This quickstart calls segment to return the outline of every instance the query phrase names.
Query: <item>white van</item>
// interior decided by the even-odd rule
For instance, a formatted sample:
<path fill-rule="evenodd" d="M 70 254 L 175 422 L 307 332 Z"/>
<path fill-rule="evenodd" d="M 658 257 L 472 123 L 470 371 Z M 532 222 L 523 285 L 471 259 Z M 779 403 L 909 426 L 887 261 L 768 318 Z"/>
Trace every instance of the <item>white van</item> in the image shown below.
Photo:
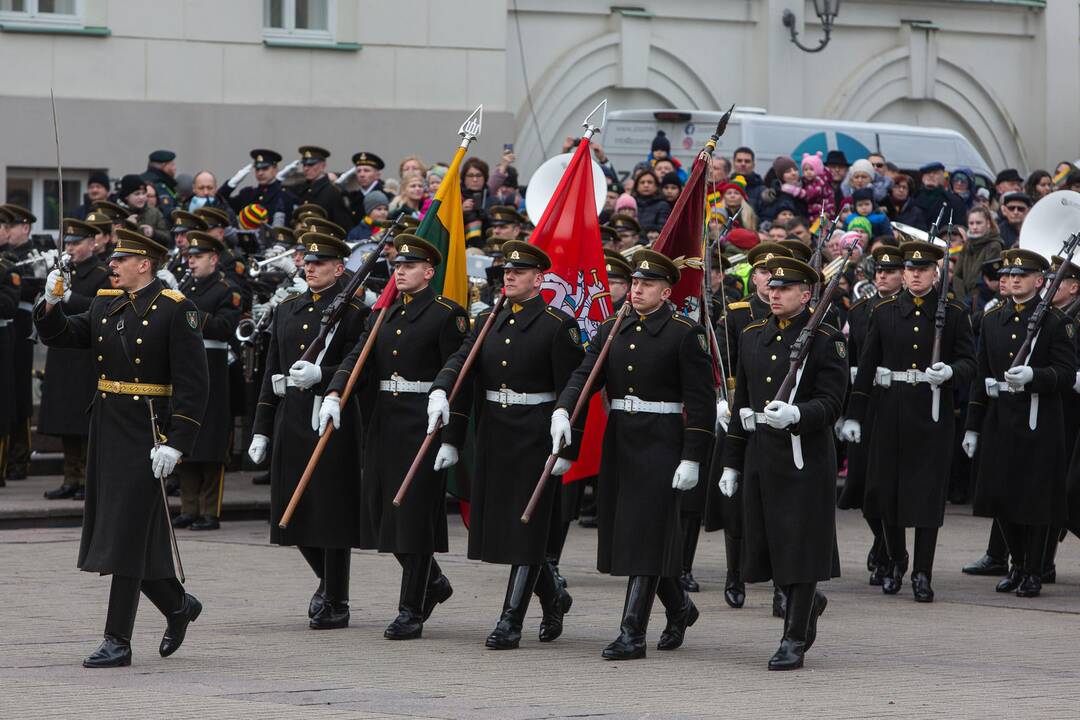
<path fill-rule="evenodd" d="M 732 115 L 726 132 L 718 144 L 717 152 L 729 158 L 737 147 L 746 146 L 755 150 L 757 172 L 764 176 L 777 156 L 786 155 L 799 161 L 802 154 L 821 151 L 823 159 L 830 150 L 842 150 L 850 163 L 876 151 L 903 170 L 913 171 L 930 162 L 941 161 L 950 171 L 958 167 L 966 167 L 992 181 L 994 173 L 970 141 L 955 130 L 904 125 L 774 116 L 759 108 L 738 108 Z M 671 143 L 672 153 L 687 169 L 716 128 L 723 112 L 660 109 L 610 111 L 599 141 L 619 172 L 627 172 L 650 155 L 651 143 L 658 130 L 663 130 Z"/>

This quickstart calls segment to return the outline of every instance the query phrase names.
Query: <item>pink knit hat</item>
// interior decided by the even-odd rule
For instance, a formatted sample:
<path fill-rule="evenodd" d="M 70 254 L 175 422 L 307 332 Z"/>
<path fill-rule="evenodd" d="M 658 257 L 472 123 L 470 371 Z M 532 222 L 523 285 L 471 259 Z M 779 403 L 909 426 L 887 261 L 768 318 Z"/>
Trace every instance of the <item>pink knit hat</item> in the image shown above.
<path fill-rule="evenodd" d="M 615 205 L 615 213 L 627 208 L 633 208 L 636 212 L 637 208 L 637 202 L 629 193 L 623 193 L 618 198 Z"/>
<path fill-rule="evenodd" d="M 800 167 L 808 165 L 814 170 L 816 177 L 824 177 L 825 169 L 822 159 L 822 155 L 820 151 L 813 154 L 804 153 L 802 156 L 801 165 Z"/>

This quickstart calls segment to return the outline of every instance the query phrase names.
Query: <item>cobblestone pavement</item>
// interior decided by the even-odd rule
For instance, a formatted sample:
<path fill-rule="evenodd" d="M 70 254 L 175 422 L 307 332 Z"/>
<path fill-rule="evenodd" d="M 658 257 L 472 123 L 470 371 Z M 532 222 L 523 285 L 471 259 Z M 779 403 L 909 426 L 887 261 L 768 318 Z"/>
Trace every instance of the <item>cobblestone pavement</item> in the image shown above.
<path fill-rule="evenodd" d="M 856 512 L 838 514 L 844 577 L 823 586 L 831 601 L 804 671 L 772 674 L 764 666 L 778 643 L 781 626 L 769 613 L 770 588 L 752 586 L 745 609 L 731 610 L 722 602 L 723 540 L 717 533 L 703 536 L 696 570 L 704 590 L 694 597 L 703 614 L 682 649 L 627 663 L 602 662 L 598 653 L 616 634 L 626 583 L 594 572 L 595 533 L 573 526 L 562 565 L 575 601 L 562 638 L 551 645 L 536 642 L 539 606 L 533 601 L 521 650 L 489 652 L 482 643 L 498 616 L 505 586 L 506 569 L 472 562 L 464 558 L 465 530 L 456 519 L 451 525 L 453 552 L 439 559 L 457 590 L 450 602 L 436 610 L 420 641 L 390 642 L 381 633 L 396 613 L 399 566 L 389 557 L 357 551 L 352 562 L 352 623 L 346 631 L 308 631 L 305 607 L 315 584 L 298 552 L 268 546 L 266 522 L 228 522 L 219 533 L 179 532 L 189 588 L 206 606 L 179 654 L 162 660 L 155 651 L 165 622 L 144 599 L 133 640 L 132 668 L 91 671 L 78 665 L 101 639 L 109 581 L 74 569 L 79 531 L 73 527 L 0 531 L 0 718 L 521 718 L 584 717 L 627 718 L 769 717 L 822 718 L 984 718 L 988 716 L 1075 718 L 1080 701 L 1080 676 L 1072 643 L 1080 636 L 1080 545 L 1071 537 L 1058 555 L 1058 582 L 1033 601 L 993 592 L 996 579 L 963 577 L 958 567 L 983 553 L 989 523 L 951 507 L 939 542 L 934 605 L 915 605 L 907 582 L 900 596 L 888 597 L 866 584 L 864 562 L 870 534 Z M 654 645 L 665 620 L 658 602 L 649 633 Z"/>

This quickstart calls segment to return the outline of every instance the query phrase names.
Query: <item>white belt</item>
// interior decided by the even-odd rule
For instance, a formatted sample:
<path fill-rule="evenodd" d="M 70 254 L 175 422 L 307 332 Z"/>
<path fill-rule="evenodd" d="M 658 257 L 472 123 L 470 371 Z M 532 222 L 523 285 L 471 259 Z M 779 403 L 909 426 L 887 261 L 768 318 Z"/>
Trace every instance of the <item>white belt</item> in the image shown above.
<path fill-rule="evenodd" d="M 428 393 L 434 383 L 423 381 L 408 381 L 395 374 L 388 380 L 384 380 L 380 381 L 379 386 L 380 391 L 396 393 Z"/>
<path fill-rule="evenodd" d="M 0 320 L 0 327 L 6 327 L 12 323 L 12 319 L 4 319 Z"/>
<path fill-rule="evenodd" d="M 679 402 L 651 401 L 642 400 L 634 396 L 628 396 L 610 401 L 610 410 L 617 410 L 633 414 L 638 413 L 661 414 L 681 414 L 683 410 L 683 404 Z"/>
<path fill-rule="evenodd" d="M 920 383 L 928 383 L 929 379 L 925 372 L 913 369 L 901 371 L 878 367 L 875 372 L 874 384 L 878 386 L 888 388 L 894 382 L 914 385 Z"/>
<path fill-rule="evenodd" d="M 741 425 L 745 431 L 752 432 L 756 430 L 756 425 L 759 423 L 766 424 L 766 417 L 764 413 L 758 413 L 749 408 L 742 408 L 739 413 Z"/>
<path fill-rule="evenodd" d="M 273 393 L 279 397 L 284 397 L 288 387 L 300 387 L 291 376 L 283 374 L 276 374 L 271 377 Z"/>
<path fill-rule="evenodd" d="M 1015 389 L 1005 381 L 999 381 L 994 378 L 985 378 L 984 383 L 988 397 L 993 398 L 998 398 L 1001 392 L 1016 393 L 1021 393 L 1025 391 L 1025 387 Z M 1030 393 L 1028 425 L 1030 430 L 1035 431 L 1038 425 L 1039 397 L 1039 393 Z"/>
<path fill-rule="evenodd" d="M 556 398 L 555 392 L 527 393 L 520 393 L 507 389 L 489 390 L 485 391 L 485 396 L 488 401 L 506 406 L 511 405 L 523 405 L 532 406 L 554 401 Z"/>
<path fill-rule="evenodd" d="M 218 340 L 203 339 L 203 344 L 206 349 L 223 350 L 228 350 L 229 346 L 227 342 Z"/>
<path fill-rule="evenodd" d="M 33 304 L 29 302 L 25 301 L 20 301 L 18 304 L 18 309 L 28 312 L 33 312 Z"/>

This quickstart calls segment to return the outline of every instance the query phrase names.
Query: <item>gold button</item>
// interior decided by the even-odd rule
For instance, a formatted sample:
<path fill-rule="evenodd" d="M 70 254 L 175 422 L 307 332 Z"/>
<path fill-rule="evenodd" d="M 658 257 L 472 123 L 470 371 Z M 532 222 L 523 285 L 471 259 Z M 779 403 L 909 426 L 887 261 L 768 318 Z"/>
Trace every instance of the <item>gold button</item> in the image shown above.
<path fill-rule="evenodd" d="M 633 367 L 632 365 L 628 365 L 627 368 L 627 370 L 631 372 L 633 371 Z"/>
<path fill-rule="evenodd" d="M 634 392 L 634 388 L 632 387 L 628 387 L 628 392 L 632 393 Z"/>
<path fill-rule="evenodd" d="M 392 355 L 394 356 L 397 356 L 398 354 L 398 349 L 397 351 L 396 349 L 392 351 Z"/>
<path fill-rule="evenodd" d="M 103 359 L 103 356 L 98 354 L 97 359 L 100 363 Z"/>
<path fill-rule="evenodd" d="M 400 335 L 402 334 L 402 330 L 401 329 L 397 329 L 396 331 L 396 335 Z"/>
<path fill-rule="evenodd" d="M 1008 357 L 1012 358 L 1014 355 L 1014 353 L 1010 352 L 1008 353 Z"/>
<path fill-rule="evenodd" d="M 404 316 L 406 313 L 404 309 L 400 311 L 400 315 Z"/>
<path fill-rule="evenodd" d="M 106 375 L 104 374 L 100 375 L 101 379 L 106 379 Z"/>
<path fill-rule="evenodd" d="M 777 341 L 781 341 L 782 340 L 782 336 L 778 335 L 777 334 L 776 339 Z"/>
<path fill-rule="evenodd" d="M 916 363 L 912 363 L 912 367 L 913 369 L 917 369 L 917 365 Z"/>
<path fill-rule="evenodd" d="M 506 338 L 504 341 L 505 344 L 510 344 L 511 342 L 510 338 Z"/>
<path fill-rule="evenodd" d="M 777 358 L 777 356 L 776 355 L 772 355 L 771 358 L 771 360 L 775 361 Z"/>
<path fill-rule="evenodd" d="M 917 326 L 916 325 L 913 329 L 915 333 L 919 332 L 919 327 Z"/>
<path fill-rule="evenodd" d="M 102 336 L 98 336 L 98 342 L 102 342 L 103 341 L 103 337 Z"/>
<path fill-rule="evenodd" d="M 136 340 L 136 344 L 142 344 L 142 338 L 137 338 Z"/>
<path fill-rule="evenodd" d="M 134 362 L 136 365 L 141 364 L 141 359 L 139 358 L 135 358 Z"/>
<path fill-rule="evenodd" d="M 136 383 L 138 383 L 140 378 L 136 377 L 132 380 Z"/>
<path fill-rule="evenodd" d="M 140 399 L 138 395 L 134 395 L 133 398 L 133 400 L 138 401 Z"/>
<path fill-rule="evenodd" d="M 303 324 L 302 328 L 303 330 L 307 330 L 309 326 L 307 325 L 309 324 Z"/>
<path fill-rule="evenodd" d="M 308 312 L 313 312 L 314 310 L 314 308 L 312 307 L 308 307 Z"/>
<path fill-rule="evenodd" d="M 502 403 L 501 406 L 502 408 L 506 408 L 509 406 L 505 403 Z"/>
<path fill-rule="evenodd" d="M 107 320 L 106 318 L 102 318 L 102 324 L 106 324 Z"/>
<path fill-rule="evenodd" d="M 630 350 L 634 350 L 636 347 L 636 345 L 632 343 L 628 346 Z"/>
<path fill-rule="evenodd" d="M 643 329 L 642 328 L 640 325 L 635 326 L 635 331 L 639 332 Z"/>
<path fill-rule="evenodd" d="M 1020 318 L 1018 316 L 1014 316 L 1013 320 L 1015 321 L 1013 322 L 1019 322 Z"/>
<path fill-rule="evenodd" d="M 152 310 L 156 310 L 157 308 L 156 304 L 154 305 L 152 305 L 151 308 Z"/>
<path fill-rule="evenodd" d="M 101 395 L 102 398 L 104 398 L 106 397 L 106 393 L 102 392 Z"/>
<path fill-rule="evenodd" d="M 770 377 L 766 377 L 766 382 L 770 383 L 772 382 L 772 378 Z"/>
<path fill-rule="evenodd" d="M 148 326 L 149 323 L 148 320 L 143 320 L 142 323 L 143 326 Z"/>
<path fill-rule="evenodd" d="M 399 395 L 399 393 L 395 391 L 395 392 L 392 393 L 395 397 Z"/>
<path fill-rule="evenodd" d="M 917 344 L 913 344 L 913 349 L 917 350 L 919 346 Z"/>
<path fill-rule="evenodd" d="M 915 314 L 914 312 L 915 316 L 921 316 L 921 311 L 917 310 L 916 309 Z"/>
<path fill-rule="evenodd" d="M 299 347 L 302 350 L 306 349 L 306 348 L 305 344 L 300 344 Z"/>
<path fill-rule="evenodd" d="M 501 361 L 501 364 L 504 368 L 508 364 L 506 360 L 502 360 L 504 361 Z"/>
<path fill-rule="evenodd" d="M 1017 339 L 1017 335 L 1016 334 L 1012 334 L 1011 337 L 1013 339 Z"/>
<path fill-rule="evenodd" d="M 515 324 L 515 319 L 511 318 L 509 321 L 510 326 L 511 325 Z"/>
<path fill-rule="evenodd" d="M 508 386 L 504 383 L 500 385 L 501 389 L 506 389 L 507 387 Z"/>

